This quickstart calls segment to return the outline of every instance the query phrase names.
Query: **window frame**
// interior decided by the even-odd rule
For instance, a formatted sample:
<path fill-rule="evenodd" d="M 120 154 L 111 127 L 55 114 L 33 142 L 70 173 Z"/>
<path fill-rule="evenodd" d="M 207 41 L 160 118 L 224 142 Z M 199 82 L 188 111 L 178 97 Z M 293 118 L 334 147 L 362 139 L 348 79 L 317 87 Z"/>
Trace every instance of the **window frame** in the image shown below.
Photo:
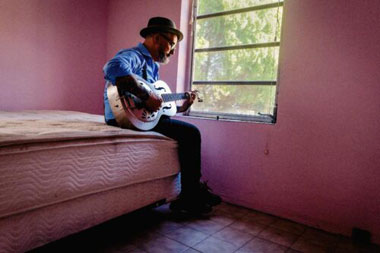
<path fill-rule="evenodd" d="M 264 114 L 258 113 L 258 115 L 248 115 L 228 113 L 207 112 L 195 111 L 190 109 L 186 115 L 200 118 L 229 121 L 236 121 L 260 123 L 276 124 L 277 118 L 279 80 L 279 76 L 280 68 L 279 64 L 280 60 L 280 55 L 278 56 L 277 76 L 277 80 L 265 81 L 254 80 L 254 81 L 193 81 L 194 72 L 193 74 L 194 69 L 195 53 L 200 52 L 220 52 L 230 50 L 261 48 L 278 47 L 279 53 L 280 54 L 281 46 L 280 47 L 281 41 L 282 31 L 280 33 L 279 41 L 270 41 L 272 42 L 228 46 L 204 48 L 195 49 L 196 30 L 197 20 L 202 19 L 236 14 L 272 8 L 283 8 L 284 4 L 284 0 L 278 0 L 278 2 L 259 5 L 207 14 L 197 15 L 198 0 L 193 0 L 193 3 L 191 17 L 191 21 L 192 27 L 190 31 L 191 35 L 190 78 L 190 86 L 193 90 L 198 85 L 226 85 L 230 84 L 239 85 L 257 85 L 274 86 L 275 92 L 273 114 Z M 282 30 L 282 26 L 284 16 L 283 14 L 281 20 L 279 20 L 281 29 Z"/>

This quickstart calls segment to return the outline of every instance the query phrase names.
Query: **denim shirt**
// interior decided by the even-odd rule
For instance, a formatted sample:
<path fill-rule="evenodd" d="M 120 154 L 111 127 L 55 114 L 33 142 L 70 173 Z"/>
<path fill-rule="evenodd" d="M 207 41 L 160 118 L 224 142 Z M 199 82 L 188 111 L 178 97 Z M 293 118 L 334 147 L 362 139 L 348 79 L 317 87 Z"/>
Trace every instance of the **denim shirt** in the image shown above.
<path fill-rule="evenodd" d="M 145 79 L 148 83 L 153 83 L 159 79 L 159 64 L 153 60 L 151 55 L 145 46 L 140 42 L 136 47 L 128 49 L 124 49 L 118 52 L 111 60 L 107 62 L 103 68 L 103 71 L 105 80 L 115 85 L 116 78 L 128 75 L 133 74 Z M 107 121 L 115 118 L 113 114 L 108 100 L 107 93 L 107 85 L 105 85 L 104 92 L 104 110 L 105 120 Z"/>

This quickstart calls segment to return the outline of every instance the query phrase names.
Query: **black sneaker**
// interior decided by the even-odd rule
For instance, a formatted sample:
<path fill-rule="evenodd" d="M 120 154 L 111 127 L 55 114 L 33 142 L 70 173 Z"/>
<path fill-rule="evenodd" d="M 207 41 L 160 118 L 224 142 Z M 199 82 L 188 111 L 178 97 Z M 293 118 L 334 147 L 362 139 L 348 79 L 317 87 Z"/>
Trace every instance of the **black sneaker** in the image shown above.
<path fill-rule="evenodd" d="M 202 198 L 204 198 L 204 201 L 211 206 L 215 206 L 220 204 L 222 201 L 221 197 L 213 193 L 212 192 L 211 188 L 207 185 L 207 182 L 201 182 L 200 185 L 200 193 Z"/>
<path fill-rule="evenodd" d="M 212 207 L 207 203 L 199 199 L 187 198 L 180 197 L 180 198 L 176 200 L 171 202 L 169 207 L 173 212 L 186 213 L 193 215 L 207 214 L 208 213 L 212 211 Z"/>

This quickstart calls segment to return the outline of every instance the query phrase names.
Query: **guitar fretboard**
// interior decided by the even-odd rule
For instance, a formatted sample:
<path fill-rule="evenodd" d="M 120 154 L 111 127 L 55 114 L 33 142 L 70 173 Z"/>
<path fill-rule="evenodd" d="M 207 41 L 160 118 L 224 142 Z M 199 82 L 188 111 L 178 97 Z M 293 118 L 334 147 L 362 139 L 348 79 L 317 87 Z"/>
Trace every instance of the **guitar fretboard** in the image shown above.
<path fill-rule="evenodd" d="M 188 94 L 184 93 L 169 93 L 165 94 L 161 94 L 161 96 L 164 102 L 169 102 L 179 100 L 186 99 L 188 96 Z"/>

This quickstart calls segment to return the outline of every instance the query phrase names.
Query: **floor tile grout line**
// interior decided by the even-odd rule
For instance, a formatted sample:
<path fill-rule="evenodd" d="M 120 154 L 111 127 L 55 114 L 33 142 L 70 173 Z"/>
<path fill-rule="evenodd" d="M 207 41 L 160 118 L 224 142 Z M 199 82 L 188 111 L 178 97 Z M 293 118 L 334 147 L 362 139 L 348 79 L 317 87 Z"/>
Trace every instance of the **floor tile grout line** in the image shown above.
<path fill-rule="evenodd" d="M 237 218 L 236 216 L 236 219 L 231 223 L 225 226 L 220 230 L 214 233 L 215 234 L 220 231 L 228 227 L 231 227 L 229 228 L 234 229 L 240 232 L 246 233 L 251 235 L 254 237 L 252 238 L 245 243 L 242 245 L 244 245 L 255 238 L 255 235 L 253 235 L 250 233 L 246 232 L 242 230 L 233 228 L 232 225 L 233 224 L 242 217 Z M 219 239 L 226 242 L 227 242 L 231 244 L 232 243 L 225 240 Z M 237 247 L 239 248 L 234 251 L 235 252 L 243 246 L 239 247 Z"/>
<path fill-rule="evenodd" d="M 291 246 L 304 234 L 306 230 L 301 234 L 297 236 L 290 246 L 286 246 L 278 243 L 273 242 L 269 240 L 259 237 L 260 234 L 268 228 L 273 226 L 270 225 L 274 223 L 272 223 L 265 226 L 259 233 L 249 240 L 240 247 L 233 252 L 236 252 L 242 248 L 250 242 L 256 238 L 263 240 L 272 244 L 275 244 L 279 246 L 284 247 L 286 248 L 285 252 L 289 251 L 289 250 L 293 248 Z M 287 231 L 281 230 L 281 231 L 285 232 L 289 232 Z"/>
<path fill-rule="evenodd" d="M 296 237 L 294 241 L 288 246 L 288 250 L 287 251 L 290 249 L 294 249 L 291 247 L 301 238 L 304 233 L 305 233 L 306 229 L 305 229 L 302 234 L 298 235 L 298 237 Z"/>
<path fill-rule="evenodd" d="M 204 252 L 200 251 L 193 247 L 189 247 L 189 249 L 195 250 L 195 251 L 203 253 Z"/>
<path fill-rule="evenodd" d="M 255 239 L 256 239 L 256 238 L 267 242 L 273 244 L 283 247 L 287 248 L 286 249 L 287 252 L 290 248 L 291 250 L 291 247 L 282 245 L 268 240 L 263 238 L 257 237 L 259 236 L 254 236 L 253 238 L 248 241 L 243 245 L 234 251 L 235 252 L 236 252 L 242 248 L 250 242 Z"/>
<path fill-rule="evenodd" d="M 195 246 L 206 240 L 211 237 L 215 238 L 230 244 L 233 245 L 235 245 L 229 241 L 214 237 L 215 234 L 219 232 L 228 227 L 230 227 L 233 229 L 231 225 L 235 223 L 237 221 L 243 217 L 234 217 L 234 221 L 228 224 L 224 225 L 218 230 L 211 234 L 203 240 L 193 246 Z M 246 233 L 252 235 L 253 237 L 241 246 L 237 248 L 234 252 L 238 250 L 243 246 L 247 244 L 249 241 L 253 240 L 256 236 L 246 232 L 239 229 L 234 229 L 240 232 Z M 221 225 L 223 225 L 217 222 L 213 221 L 211 222 L 217 223 Z M 227 214 L 229 214 L 229 212 L 224 212 Z M 264 230 L 266 228 L 265 226 Z M 195 231 L 196 229 L 194 227 Z M 199 230 L 197 230 L 197 231 L 201 231 Z M 201 232 L 203 232 L 202 230 Z"/>
<path fill-rule="evenodd" d="M 214 231 L 212 234 L 206 233 L 203 231 L 199 229 L 194 228 L 187 225 L 186 224 L 178 228 L 173 230 L 172 232 L 173 232 L 179 229 L 184 227 L 200 232 L 207 234 L 208 236 L 204 238 L 204 239 L 192 246 L 187 245 L 182 242 L 179 241 L 174 239 L 170 238 L 163 233 L 158 231 L 156 232 L 159 234 L 169 239 L 177 242 L 187 247 L 193 247 L 197 245 L 211 237 L 215 238 L 213 235 L 224 229 L 232 224 L 233 222 L 232 223 L 227 225 L 223 225 L 217 222 L 207 219 L 207 220 L 217 224 L 222 225 L 222 227 L 218 230 Z M 233 245 L 232 243 L 224 240 L 221 241 L 223 241 Z"/>
<path fill-rule="evenodd" d="M 291 244 L 290 248 L 296 250 L 291 246 L 295 246 L 294 245 L 301 237 L 305 235 L 308 229 L 317 229 L 315 228 L 304 225 L 306 227 L 302 234 L 299 235 L 295 241 Z M 333 244 L 335 245 L 331 247 L 331 249 L 334 253 L 335 252 L 338 246 L 338 241 L 335 241 Z M 314 243 L 314 242 L 310 240 L 304 239 L 304 241 L 310 242 L 312 244 L 318 246 L 322 246 L 317 243 Z M 330 235 L 333 233 L 329 233 L 324 231 L 322 231 Z"/>
<path fill-rule="evenodd" d="M 260 238 L 257 236 L 268 227 L 270 226 L 268 225 L 265 227 L 259 232 L 255 235 L 250 240 L 245 243 L 240 247 L 233 252 L 235 252 L 242 248 L 250 242 L 256 238 Z"/>
<path fill-rule="evenodd" d="M 183 252 L 189 249 L 190 248 L 192 247 L 190 246 L 189 246 L 181 242 L 174 239 L 170 238 L 165 235 L 158 232 L 157 232 L 160 236 L 165 237 L 165 238 L 176 242 L 186 247 L 188 247 L 181 252 Z M 140 247 L 135 245 L 138 249 L 143 251 L 149 253 L 149 251 L 147 251 L 144 249 Z"/>
<path fill-rule="evenodd" d="M 200 251 L 198 250 L 194 248 L 193 247 L 199 244 L 205 240 L 212 236 L 213 235 L 207 234 L 207 237 L 206 237 L 199 242 L 192 246 L 187 245 L 184 243 L 175 239 L 170 238 L 164 234 L 160 234 L 163 236 L 169 239 L 177 242 L 189 248 L 195 249 L 195 250 Z M 200 231 L 190 227 L 187 227 L 188 228 L 189 228 L 198 232 L 200 232 L 205 233 L 202 231 Z M 173 232 L 175 231 L 174 229 Z M 186 225 L 184 226 L 186 227 Z"/>
<path fill-rule="evenodd" d="M 302 233 L 298 235 L 298 234 L 290 232 L 284 229 L 277 227 L 271 226 L 276 222 L 273 222 L 270 224 L 264 229 L 257 234 L 257 237 L 264 240 L 268 241 L 272 243 L 275 243 L 273 242 L 268 240 L 260 237 L 259 236 L 263 231 L 269 227 L 271 227 L 282 231 L 283 232 L 289 233 L 297 236 L 293 242 L 288 246 L 283 245 L 276 243 L 275 244 L 283 246 L 288 248 L 287 251 L 290 249 L 294 249 L 291 247 L 305 234 L 307 230 L 307 226 L 302 224 L 291 221 L 294 222 L 292 223 L 299 224 L 305 227 L 305 228 Z M 277 219 L 281 219 L 283 218 L 277 217 Z"/>
<path fill-rule="evenodd" d="M 236 252 L 242 248 L 250 242 L 256 238 L 263 240 L 267 242 L 281 246 L 286 248 L 285 252 L 286 252 L 293 249 L 292 247 L 295 243 L 299 239 L 305 234 L 306 230 L 307 229 L 304 230 L 302 234 L 297 235 L 297 236 L 290 246 L 286 246 L 278 243 L 273 242 L 269 240 L 259 237 L 260 234 L 268 228 L 273 226 L 270 225 L 272 224 L 267 224 L 261 231 L 255 235 L 250 234 L 253 236 L 253 237 L 235 250 L 232 252 Z M 187 245 L 182 242 L 175 239 L 173 239 L 167 236 L 163 233 L 158 231 L 156 233 L 166 238 L 174 241 L 179 243 L 184 246 L 188 248 L 183 251 L 189 250 L 188 249 L 190 248 L 199 252 L 200 251 L 193 247 L 201 243 L 211 237 L 215 238 L 230 244 L 233 245 L 232 243 L 226 240 L 225 240 L 212 236 L 224 229 L 231 226 L 234 223 L 232 223 L 228 225 L 224 225 L 223 227 L 211 234 L 206 233 L 209 235 L 194 245 L 192 246 Z M 184 225 L 180 227 L 173 230 L 172 232 L 184 227 L 200 232 L 205 233 L 204 231 L 190 227 L 188 225 Z M 137 246 L 135 247 L 146 252 L 145 250 Z M 336 244 L 332 250 L 336 250 L 337 246 Z M 284 232 L 291 232 L 276 228 Z M 235 229 L 241 232 L 245 232 L 243 230 L 237 229 Z M 247 232 L 246 232 L 244 233 L 251 234 Z M 218 222 L 214 222 L 212 223 L 216 223 Z M 334 243 L 337 244 L 337 242 Z"/>
<path fill-rule="evenodd" d="M 196 246 L 206 240 L 212 236 L 213 235 L 209 235 L 201 241 L 194 245 L 193 246 L 195 250 L 202 252 L 202 251 L 196 249 L 195 246 Z"/>
<path fill-rule="evenodd" d="M 214 235 L 219 232 L 228 227 L 236 221 L 236 220 L 233 222 L 229 224 L 225 225 L 223 225 L 217 222 L 209 220 L 210 221 L 217 224 L 222 225 L 222 227 L 218 230 L 217 230 L 211 234 L 209 234 L 207 233 L 208 236 L 204 238 L 204 239 L 192 246 L 187 245 L 181 242 L 171 238 L 168 239 L 171 239 L 193 249 L 197 250 L 198 251 L 196 248 L 192 248 L 195 246 L 201 243 L 211 237 L 218 239 L 227 243 L 233 245 L 231 242 L 221 239 L 217 238 L 212 235 Z M 185 225 L 183 226 L 194 230 L 200 232 L 205 233 L 205 232 L 200 230 L 192 227 L 187 226 L 189 225 Z M 164 236 L 168 238 L 168 237 L 163 234 Z M 236 229 L 239 231 L 242 231 L 240 230 Z"/>
<path fill-rule="evenodd" d="M 254 221 L 251 228 L 250 217 L 255 217 L 249 213 L 237 210 L 230 210 L 226 209 L 220 209 L 220 213 L 201 218 L 179 219 L 172 219 L 171 213 L 163 215 L 152 214 L 148 214 L 133 216 L 143 220 L 148 215 L 148 222 L 146 228 L 142 229 L 143 234 L 151 232 L 153 236 L 150 240 L 155 240 L 154 236 L 168 239 L 173 242 L 173 248 L 177 242 L 179 247 L 184 249 L 184 251 L 191 249 L 198 252 L 199 250 L 194 247 L 201 243 L 206 244 L 204 241 L 213 237 L 230 244 L 238 245 L 242 244 L 241 246 L 237 246 L 236 249 L 232 248 L 233 252 L 241 250 L 249 244 L 250 248 L 256 245 L 252 240 L 267 242 L 271 244 L 280 246 L 285 252 L 296 251 L 297 248 L 302 250 L 306 247 L 314 247 L 334 252 L 340 249 L 345 249 L 346 246 L 352 246 L 354 250 L 361 250 L 358 245 L 353 245 L 352 238 L 342 235 L 336 233 L 332 233 L 315 227 L 271 215 L 276 218 L 272 220 L 260 219 Z M 105 252 L 110 252 L 115 249 L 114 243 L 121 243 L 121 245 L 133 245 L 134 249 L 149 253 L 144 247 L 144 243 L 149 243 L 149 239 L 145 242 L 139 244 L 133 243 L 133 236 L 138 232 L 134 229 L 127 235 L 131 235 L 130 239 L 118 239 L 112 240 L 108 243 L 101 244 L 101 248 L 112 250 Z M 192 237 L 189 241 L 193 246 L 186 245 L 187 238 L 181 241 L 177 241 L 175 231 L 182 228 L 191 229 L 188 236 L 192 236 L 191 232 L 202 232 L 204 236 L 199 236 L 200 241 L 195 240 L 195 243 L 191 243 Z M 244 240 L 236 239 L 235 241 L 232 236 L 228 241 L 221 238 L 224 238 L 215 235 L 226 228 L 232 228 L 243 233 L 251 235 L 251 238 L 245 237 L 247 241 L 243 243 Z M 279 241 L 270 235 L 270 231 L 264 235 L 264 230 L 273 229 L 274 236 L 277 229 L 278 231 L 278 236 L 282 237 L 280 232 L 289 233 L 294 234 L 293 240 L 287 241 L 290 243 L 283 243 L 291 246 L 286 246 L 270 240 Z M 191 226 L 202 220 L 208 220 L 219 225 L 214 227 L 213 224 L 200 224 L 197 229 Z M 95 233 L 88 233 L 84 236 L 85 242 L 95 234 L 94 237 L 100 235 L 100 231 Z M 289 221 L 295 224 L 301 225 L 299 228 L 290 224 L 281 224 L 277 222 L 282 220 Z M 233 227 L 233 224 L 242 219 L 247 223 L 245 225 Z M 70 247 L 72 243 L 82 236 L 64 242 Z M 222 217 L 227 217 L 231 219 L 226 224 Z M 368 252 L 376 252 L 371 248 L 368 244 Z M 111 227 L 105 226 L 105 232 L 110 231 Z M 179 226 L 171 226 L 171 222 L 176 222 Z M 252 211 L 270 215 L 262 212 L 251 209 Z M 220 219 L 213 220 L 212 217 L 219 217 Z M 238 216 L 230 217 L 233 214 L 239 214 Z M 330 238 L 325 236 L 324 234 L 333 236 Z M 254 222 L 261 225 L 256 227 Z M 373 249 L 380 252 L 378 247 Z M 134 250 L 125 248 L 130 252 Z M 121 226 L 115 228 L 121 230 Z M 63 243 L 51 247 L 57 247 Z M 260 236 L 265 237 L 269 239 L 261 238 Z M 253 233 L 246 232 L 251 230 Z M 168 237 L 169 233 L 172 238 Z M 216 240 L 216 245 L 219 243 Z M 303 230 L 300 229 L 302 225 Z M 210 232 L 205 233 L 206 230 Z M 234 243 L 240 241 L 240 243 Z M 377 245 L 372 243 L 371 245 Z M 205 252 L 208 250 L 202 250 Z"/>
<path fill-rule="evenodd" d="M 225 225 L 220 229 L 211 234 L 208 234 L 208 237 L 205 238 L 201 241 L 194 245 L 195 246 L 201 243 L 211 237 L 216 238 L 214 237 L 213 236 L 213 235 L 227 227 L 229 226 L 227 225 Z M 204 233 L 204 231 L 199 231 L 202 232 Z M 194 229 L 198 231 L 200 230 Z M 232 244 L 229 242 L 228 242 L 228 243 Z M 216 223 L 215 221 L 214 223 Z"/>
<path fill-rule="evenodd" d="M 234 252 L 236 252 L 242 248 L 250 242 L 255 238 L 257 238 L 255 236 L 249 240 L 240 247 L 235 250 Z"/>
<path fill-rule="evenodd" d="M 284 247 L 286 247 L 286 251 L 287 251 L 292 248 L 291 247 L 303 234 L 306 230 L 307 229 L 304 230 L 302 234 L 298 235 L 296 234 L 280 228 L 272 226 L 276 221 L 275 219 L 273 222 L 267 224 L 266 223 L 264 228 L 249 240 L 239 247 L 233 252 L 237 251 L 256 238 L 266 241 L 270 243 L 278 245 Z M 270 227 L 273 228 L 277 229 L 281 231 L 293 234 L 297 236 L 290 246 L 287 246 L 273 242 L 269 240 L 259 237 L 260 234 L 264 231 Z M 242 218 L 243 217 L 236 217 L 232 223 L 225 225 L 218 230 L 210 234 L 202 240 L 196 244 L 192 246 L 187 245 L 181 242 L 174 239 L 170 238 L 163 233 L 157 232 L 161 235 L 169 239 L 177 242 L 189 248 L 191 248 L 201 243 L 211 237 L 215 238 L 230 244 L 234 245 L 229 241 L 214 237 L 215 234 L 219 232 L 228 227 L 232 227 L 231 225 Z M 190 227 L 186 225 L 184 225 L 179 228 L 172 230 L 174 231 L 179 229 L 182 227 L 186 227 L 194 230 L 200 232 L 205 232 L 198 229 Z M 251 234 L 245 231 L 238 229 L 235 230 L 249 234 Z M 216 223 L 221 225 L 223 225 L 219 223 L 214 221 L 209 220 L 214 223 Z M 259 224 L 264 225 L 263 223 L 257 222 Z M 277 217 L 274 218 L 278 219 Z"/>

